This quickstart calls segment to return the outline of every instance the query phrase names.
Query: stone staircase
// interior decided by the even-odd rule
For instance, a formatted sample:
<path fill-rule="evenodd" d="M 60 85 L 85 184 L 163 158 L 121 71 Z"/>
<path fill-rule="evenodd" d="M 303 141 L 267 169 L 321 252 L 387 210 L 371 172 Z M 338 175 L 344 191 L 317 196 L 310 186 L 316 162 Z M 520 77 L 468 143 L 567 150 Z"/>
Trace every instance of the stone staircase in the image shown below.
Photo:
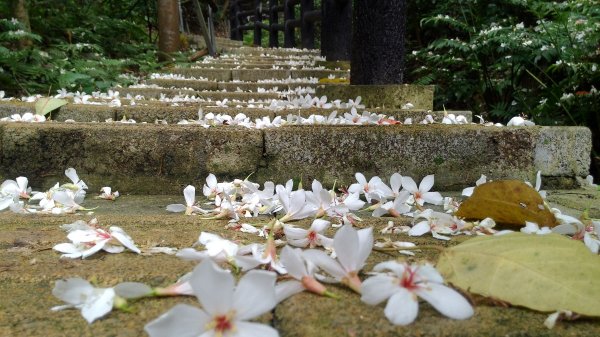
<path fill-rule="evenodd" d="M 592 136 L 586 127 L 507 127 L 468 125 L 418 124 L 430 114 L 439 123 L 445 115 L 426 106 L 403 109 L 367 100 L 356 116 L 366 111 L 392 116 L 397 122 L 412 118 L 413 125 L 324 125 L 317 123 L 264 128 L 223 125 L 204 127 L 194 124 L 200 108 L 204 116 L 243 113 L 253 121 L 258 118 L 320 115 L 327 116 L 338 109 L 338 117 L 350 111 L 350 107 L 327 108 L 292 103 L 306 94 L 343 88 L 349 65 L 319 60 L 318 51 L 250 48 L 228 43 L 220 58 L 169 68 L 144 80 L 141 85 L 114 89 L 119 95 L 91 97 L 88 101 L 102 104 L 75 104 L 76 97 L 67 98 L 71 103 L 52 113 L 52 123 L 0 123 L 0 176 L 6 180 L 25 175 L 39 191 L 65 179 L 64 169 L 73 166 L 90 188 L 85 207 L 99 207 L 92 215 L 26 216 L 3 212 L 0 216 L 0 336 L 141 336 L 144 325 L 177 303 L 196 304 L 196 299 L 179 298 L 135 301 L 135 313 L 112 312 L 108 317 L 88 326 L 77 311 L 50 312 L 48 308 L 61 303 L 50 294 L 56 279 L 79 276 L 107 287 L 123 281 L 145 282 L 154 286 L 166 286 L 191 269 L 192 263 L 164 255 L 109 254 L 86 260 L 61 260 L 50 247 L 65 240 L 57 225 L 97 216 L 101 223 L 122 226 L 141 246 L 189 247 L 203 230 L 241 241 L 256 240 L 253 235 L 225 230 L 226 220 L 208 220 L 165 212 L 165 205 L 182 202 L 181 190 L 189 183 L 199 188 L 209 173 L 214 173 L 220 181 L 251 176 L 251 181 L 282 183 L 292 178 L 308 184 L 317 178 L 327 186 L 349 186 L 356 172 L 388 178 L 394 171 L 417 179 L 435 173 L 435 190 L 454 191 L 473 185 L 482 173 L 493 179 L 511 178 L 535 181 L 536 171 L 542 171 L 544 188 L 577 188 L 577 178 L 588 175 Z M 361 303 L 359 297 L 341 287 L 332 288 L 342 298 L 334 300 L 303 293 L 285 301 L 260 321 L 274 325 L 282 336 L 501 336 L 510 334 L 560 336 L 564 335 L 597 336 L 600 332 L 595 321 L 584 321 L 549 331 L 541 324 L 547 315 L 521 309 L 479 305 L 473 318 L 464 322 L 444 319 L 430 307 L 424 306 L 417 322 L 407 327 L 395 327 L 385 320 L 382 307 L 370 307 Z M 599 196 L 579 191 L 549 191 L 548 201 L 572 213 L 581 211 Z M 0 101 L 0 118 L 34 110 L 34 103 L 8 100 Z M 103 186 L 111 186 L 123 195 L 113 203 L 91 197 Z M 391 218 L 372 218 L 365 212 L 362 227 L 374 226 L 376 237 Z M 416 243 L 449 246 L 468 239 L 464 235 L 443 243 L 429 237 L 410 238 Z M 366 270 L 391 256 L 375 251 L 368 261 Z M 438 253 L 423 251 L 418 258 L 435 260 Z M 422 96 L 433 98 L 432 88 L 421 88 Z M 464 115 L 469 122 L 472 118 L 470 112 L 445 112 Z M 407 240 L 402 234 L 392 234 L 391 240 Z M 411 97 L 397 97 L 402 103 L 411 103 Z M 306 219 L 296 224 L 306 228 L 311 222 Z M 408 219 L 393 219 L 396 224 L 409 223 Z M 248 219 L 257 225 L 265 219 Z M 176 124 L 187 119 L 187 125 Z M 331 76 L 339 81 L 326 81 Z"/>

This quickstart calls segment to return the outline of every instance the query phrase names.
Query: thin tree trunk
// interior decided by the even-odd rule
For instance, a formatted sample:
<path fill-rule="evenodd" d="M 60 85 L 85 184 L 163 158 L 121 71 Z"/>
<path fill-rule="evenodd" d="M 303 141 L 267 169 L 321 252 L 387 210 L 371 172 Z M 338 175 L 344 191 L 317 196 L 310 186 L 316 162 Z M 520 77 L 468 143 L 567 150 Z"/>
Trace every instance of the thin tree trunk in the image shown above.
<path fill-rule="evenodd" d="M 158 5 L 157 9 L 158 15 L 158 19 L 159 39 L 158 43 L 159 55 L 158 54 L 159 60 L 164 61 L 169 60 L 171 54 L 177 52 L 179 49 L 180 38 L 179 29 L 179 8 L 177 0 L 158 0 Z"/>

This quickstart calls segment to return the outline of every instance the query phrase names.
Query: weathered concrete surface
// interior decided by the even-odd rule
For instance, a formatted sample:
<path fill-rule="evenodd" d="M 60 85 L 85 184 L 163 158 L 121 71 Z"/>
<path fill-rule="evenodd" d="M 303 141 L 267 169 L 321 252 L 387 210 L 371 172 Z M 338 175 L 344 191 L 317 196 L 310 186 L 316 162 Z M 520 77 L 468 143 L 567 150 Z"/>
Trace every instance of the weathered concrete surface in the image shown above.
<path fill-rule="evenodd" d="M 277 48 L 271 48 L 249 47 L 242 47 L 231 51 L 230 54 L 260 56 L 264 55 L 271 56 L 281 56 L 285 57 L 290 56 L 319 56 L 319 50 L 313 49 L 303 49 Z"/>
<path fill-rule="evenodd" d="M 156 246 L 180 248 L 190 247 L 197 239 L 201 231 L 211 232 L 241 243 L 260 242 L 260 238 L 254 235 L 225 229 L 228 220 L 202 220 L 197 216 L 187 216 L 165 212 L 166 204 L 183 203 L 183 196 L 123 196 L 114 201 L 92 199 L 93 193 L 91 188 L 84 205 L 91 208 L 98 206 L 93 215 L 33 216 L 16 215 L 9 212 L 0 213 L 0 318 L 0 336 L 56 337 L 73 336 L 144 336 L 143 326 L 177 304 L 182 303 L 199 306 L 195 297 L 183 297 L 148 299 L 130 302 L 134 312 L 126 313 L 116 310 L 89 326 L 78 310 L 50 311 L 51 307 L 64 304 L 51 294 L 56 280 L 79 276 L 92 282 L 99 287 L 109 287 L 125 281 L 142 282 L 154 287 L 168 286 L 193 268 L 195 264 L 167 255 L 140 256 L 130 252 L 118 254 L 99 253 L 85 260 L 59 259 L 60 254 L 50 249 L 56 244 L 67 241 L 65 232 L 58 225 L 97 217 L 102 225 L 116 225 L 122 227 L 142 249 Z M 383 315 L 383 305 L 369 306 L 361 302 L 359 296 L 337 285 L 328 285 L 328 289 L 342 297 L 338 300 L 302 293 L 279 304 L 274 311 L 259 318 L 260 322 L 273 325 L 282 337 L 309 336 L 331 337 L 336 336 L 383 336 L 387 337 L 432 336 L 446 337 L 453 336 L 541 336 L 554 337 L 571 336 L 594 337 L 600 334 L 598 319 L 582 319 L 572 322 L 560 322 L 552 331 L 542 326 L 547 314 L 520 308 L 506 308 L 494 306 L 493 302 L 475 298 L 475 317 L 464 321 L 447 320 L 429 305 L 421 301 L 417 320 L 407 327 L 392 326 Z M 402 234 L 384 235 L 378 233 L 391 220 L 397 223 L 408 223 L 408 219 L 372 218 L 362 212 L 358 215 L 366 220 L 359 226 L 364 227 L 374 226 L 374 237 L 413 242 L 419 245 L 433 244 L 442 247 L 453 246 L 469 238 L 465 236 L 455 236 L 448 242 L 433 239 L 429 236 L 411 237 Z M 396 256 L 373 252 L 367 261 L 364 271 L 369 271 L 376 263 L 396 258 Z M 438 253 L 434 250 L 423 250 L 407 261 L 436 261 Z M 248 221 L 255 224 L 266 223 L 268 218 L 259 218 Z M 304 220 L 295 224 L 306 229 L 312 220 Z M 549 191 L 549 199 L 564 192 Z M 325 235 L 332 236 L 335 230 L 331 229 Z M 361 280 L 368 276 L 361 272 Z"/>
<path fill-rule="evenodd" d="M 265 159 L 255 177 L 260 181 L 269 180 L 282 182 L 292 177 L 306 181 L 318 179 L 327 185 L 348 185 L 353 182 L 355 172 L 362 172 L 367 177 L 375 175 L 388 176 L 396 172 L 419 179 L 429 174 L 436 174 L 435 188 L 442 190 L 457 189 L 472 185 L 483 173 L 493 180 L 510 178 L 534 181 L 536 172 L 540 169 L 544 177 L 560 177 L 568 185 L 578 176 L 587 176 L 589 169 L 589 154 L 591 150 L 591 132 L 585 127 L 544 127 L 510 128 L 484 127 L 476 125 L 461 126 L 429 125 L 407 125 L 386 127 L 354 126 L 285 127 L 265 130 Z M 553 133 L 559 136 L 566 135 L 579 141 L 564 144 L 563 155 L 553 159 L 553 166 L 536 160 L 540 148 L 546 149 L 543 143 Z"/>
<path fill-rule="evenodd" d="M 410 103 L 414 105 L 414 109 L 429 110 L 433 110 L 433 100 L 434 86 L 414 85 L 403 84 L 401 85 L 354 85 L 332 84 L 318 85 L 316 92 L 318 96 L 325 95 L 329 97 L 334 97 L 345 100 L 349 99 L 353 99 L 358 96 L 362 96 L 362 102 L 368 107 L 377 107 L 400 108 L 405 104 Z"/>
<path fill-rule="evenodd" d="M 215 100 L 222 100 L 226 98 L 230 100 L 239 100 L 243 101 L 254 100 L 266 100 L 279 98 L 279 94 L 274 92 L 265 92 L 261 93 L 255 92 L 233 92 L 211 91 L 199 91 L 182 88 L 173 89 L 157 88 L 116 88 L 120 93 L 120 95 L 125 96 L 130 93 L 132 96 L 141 95 L 148 99 L 159 99 L 162 95 L 171 98 L 177 95 L 182 96 L 188 95 L 189 96 L 195 96 L 201 98 Z"/>
<path fill-rule="evenodd" d="M 58 181 L 63 181 L 64 169 L 74 166 L 81 175 L 86 175 L 91 184 L 98 187 L 115 185 L 125 193 L 178 193 L 184 185 L 196 183 L 212 172 L 220 176 L 233 178 L 244 177 L 255 171 L 262 156 L 262 135 L 260 131 L 234 128 L 220 129 L 206 129 L 196 126 L 134 125 L 108 124 L 52 124 L 36 125 L 16 123 L 1 123 L 0 128 L 0 172 L 3 177 L 27 176 L 33 185 L 48 188 Z"/>
<path fill-rule="evenodd" d="M 232 78 L 230 69 L 213 69 L 191 68 L 186 68 L 176 67 L 168 70 L 168 73 L 179 74 L 188 77 L 205 78 L 211 81 L 230 81 Z"/>

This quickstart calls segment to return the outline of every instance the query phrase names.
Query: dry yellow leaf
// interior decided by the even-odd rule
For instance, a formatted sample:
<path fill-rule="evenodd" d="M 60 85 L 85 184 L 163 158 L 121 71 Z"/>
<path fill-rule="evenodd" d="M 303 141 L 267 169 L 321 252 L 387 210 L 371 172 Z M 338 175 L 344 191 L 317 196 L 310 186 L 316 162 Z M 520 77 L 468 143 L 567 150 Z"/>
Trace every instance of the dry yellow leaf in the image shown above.
<path fill-rule="evenodd" d="M 526 221 L 533 222 L 541 226 L 546 226 L 553 227 L 558 224 L 554 214 L 546 207 L 542 198 L 539 193 L 535 189 L 521 181 L 515 180 L 501 180 L 485 183 L 480 185 L 475 188 L 472 196 L 463 202 L 456 213 L 456 216 L 467 219 L 481 220 L 488 217 L 493 219 L 498 223 L 509 225 L 524 226 Z"/>
<path fill-rule="evenodd" d="M 559 310 L 569 310 L 586 316 L 600 316 L 600 257 L 590 252 L 581 241 L 574 240 L 557 234 L 539 235 L 515 233 L 499 236 L 479 237 L 445 250 L 441 255 L 436 267 L 448 282 L 463 290 L 508 302 L 513 305 L 525 307 L 544 312 L 551 312 Z"/>

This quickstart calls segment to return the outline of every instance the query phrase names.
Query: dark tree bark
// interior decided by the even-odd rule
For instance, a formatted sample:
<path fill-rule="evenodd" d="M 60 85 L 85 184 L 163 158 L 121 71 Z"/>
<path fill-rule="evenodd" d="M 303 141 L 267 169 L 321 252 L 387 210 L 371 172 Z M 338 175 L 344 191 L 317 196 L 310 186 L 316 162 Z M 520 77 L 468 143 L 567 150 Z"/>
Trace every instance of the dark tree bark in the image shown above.
<path fill-rule="evenodd" d="M 350 60 L 351 56 L 352 34 L 352 0 L 322 0 L 321 42 L 321 55 L 325 57 L 329 61 Z"/>
<path fill-rule="evenodd" d="M 406 0 L 355 0 L 354 2 L 351 70 L 351 84 L 371 85 L 376 84 L 398 84 L 403 83 L 405 45 Z"/>
<path fill-rule="evenodd" d="M 178 51 L 180 42 L 179 25 L 179 8 L 177 0 L 158 0 L 158 5 L 157 9 L 158 13 L 158 19 L 159 39 L 158 43 L 159 55 L 159 60 L 164 61 L 169 59 L 169 55 Z"/>
<path fill-rule="evenodd" d="M 12 17 L 16 18 L 21 24 L 23 24 L 26 31 L 31 32 L 30 22 L 28 12 L 28 0 L 11 0 L 10 3 L 11 7 L 11 11 Z M 21 39 L 18 44 L 20 48 L 24 48 L 28 46 L 32 45 L 32 41 L 29 39 Z"/>

